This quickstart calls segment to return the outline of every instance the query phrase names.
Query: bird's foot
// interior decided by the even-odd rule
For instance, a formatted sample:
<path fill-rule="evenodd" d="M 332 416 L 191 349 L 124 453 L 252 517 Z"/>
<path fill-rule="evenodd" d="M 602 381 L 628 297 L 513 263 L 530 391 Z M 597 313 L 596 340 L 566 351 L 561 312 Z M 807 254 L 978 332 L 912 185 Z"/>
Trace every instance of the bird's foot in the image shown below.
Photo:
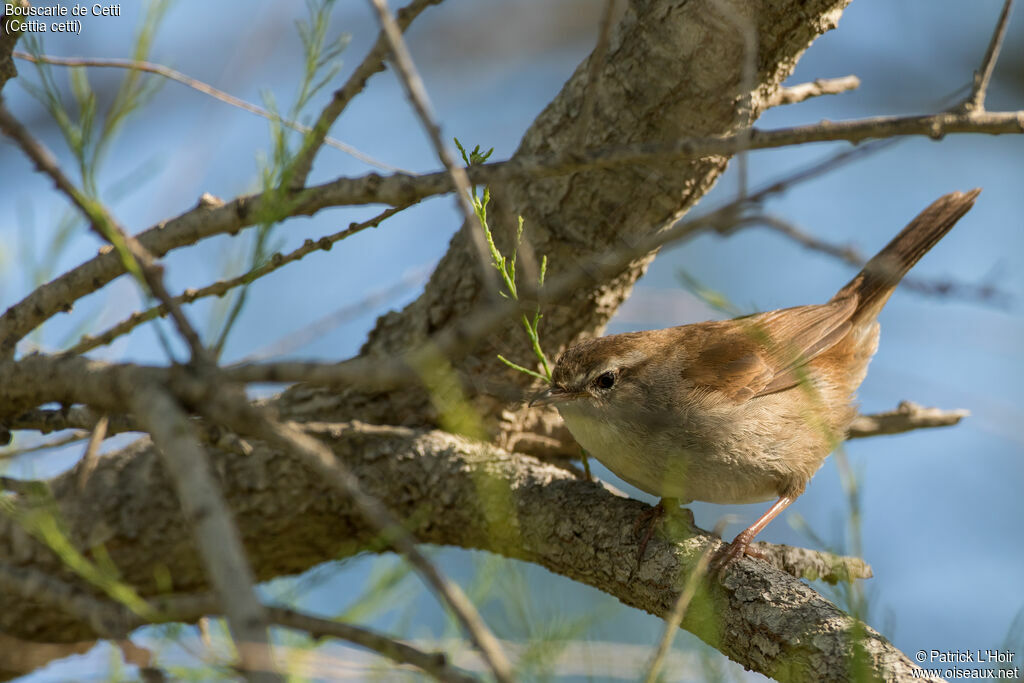
<path fill-rule="evenodd" d="M 763 555 L 750 549 L 749 546 L 753 538 L 754 534 L 748 534 L 747 531 L 739 533 L 734 540 L 718 552 L 711 564 L 711 569 L 720 579 L 724 577 L 726 571 L 731 564 L 744 555 L 754 557 L 761 559 L 765 559 Z"/>
<path fill-rule="evenodd" d="M 674 517 L 678 514 L 686 515 L 688 525 L 692 527 L 694 522 L 692 512 L 688 509 L 679 507 L 679 501 L 675 499 L 662 498 L 656 505 L 649 508 L 639 515 L 634 523 L 633 529 L 634 535 L 638 536 L 643 532 L 639 545 L 635 565 L 629 576 L 630 582 L 643 561 L 647 547 L 658 525 L 664 522 L 666 517 Z"/>

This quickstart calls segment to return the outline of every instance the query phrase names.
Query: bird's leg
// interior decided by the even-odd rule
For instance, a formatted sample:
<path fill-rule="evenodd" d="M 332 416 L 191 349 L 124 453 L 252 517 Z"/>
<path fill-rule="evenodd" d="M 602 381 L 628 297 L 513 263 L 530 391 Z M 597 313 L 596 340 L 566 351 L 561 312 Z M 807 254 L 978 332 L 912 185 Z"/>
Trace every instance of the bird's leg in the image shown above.
<path fill-rule="evenodd" d="M 748 551 L 748 546 L 756 536 L 776 517 L 791 504 L 795 501 L 797 495 L 783 495 L 760 517 L 746 529 L 738 534 L 735 538 L 716 559 L 714 563 L 720 577 L 729 565 L 744 554 L 753 554 Z"/>
<path fill-rule="evenodd" d="M 657 527 L 664 517 L 674 515 L 679 511 L 680 500 L 672 498 L 662 498 L 656 505 L 646 510 L 638 516 L 633 528 L 634 534 L 638 535 L 643 529 L 643 535 L 638 549 L 636 566 L 633 570 L 633 574 L 643 561 L 647 546 Z M 689 525 L 693 526 L 693 515 L 689 510 L 683 509 L 689 516 Z"/>

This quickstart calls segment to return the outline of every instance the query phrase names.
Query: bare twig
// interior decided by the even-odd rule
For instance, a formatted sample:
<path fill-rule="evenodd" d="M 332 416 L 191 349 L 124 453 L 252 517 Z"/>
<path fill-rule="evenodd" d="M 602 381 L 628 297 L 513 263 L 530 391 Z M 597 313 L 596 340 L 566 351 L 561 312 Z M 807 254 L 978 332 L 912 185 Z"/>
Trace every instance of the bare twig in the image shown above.
<path fill-rule="evenodd" d="M 970 415 L 970 411 L 962 409 L 956 410 L 948 410 L 924 407 L 909 401 L 902 401 L 896 410 L 868 415 L 859 415 L 848 430 L 847 439 L 863 438 L 873 436 L 898 434 L 918 429 L 940 427 L 956 425 L 964 418 Z"/>
<path fill-rule="evenodd" d="M 388 53 L 388 43 L 382 30 L 373 47 L 343 86 L 334 93 L 331 101 L 322 111 L 293 161 L 289 172 L 285 175 L 290 178 L 291 189 L 298 189 L 305 185 L 315 157 L 327 136 L 329 129 L 356 95 L 362 91 L 368 79 L 374 74 L 384 69 L 384 60 Z M 438 4 L 443 0 L 412 0 L 406 7 L 399 11 L 397 21 L 402 32 L 429 6 Z"/>
<path fill-rule="evenodd" d="M 436 153 L 448 173 L 455 188 L 456 201 L 463 218 L 463 230 L 468 241 L 475 249 L 479 274 L 484 285 L 481 289 L 485 296 L 492 296 L 500 290 L 495 272 L 490 266 L 490 259 L 481 224 L 469 200 L 472 193 L 471 185 L 465 168 L 457 163 L 448 146 L 444 142 L 424 85 L 402 36 L 401 28 L 387 7 L 386 0 L 370 0 L 375 9 L 392 53 L 394 66 L 405 91 L 430 139 Z"/>
<path fill-rule="evenodd" d="M 989 82 L 997 61 L 1008 23 L 1013 0 L 1005 0 L 1001 13 L 996 25 L 981 66 L 974 76 L 974 80 L 971 94 L 961 106 L 963 111 L 972 112 L 980 112 L 985 111 L 985 99 Z"/>
<path fill-rule="evenodd" d="M 358 301 L 335 310 L 305 326 L 286 335 L 239 360 L 239 362 L 250 362 L 284 356 L 322 337 L 327 333 L 359 315 L 369 314 L 397 296 L 420 286 L 428 279 L 430 268 L 417 268 L 408 273 L 393 285 L 368 292 Z"/>
<path fill-rule="evenodd" d="M 288 264 L 299 261 L 307 255 L 317 251 L 328 251 L 338 242 L 367 228 L 376 227 L 385 219 L 409 207 L 401 206 L 388 209 L 369 220 L 359 223 L 351 223 L 345 230 L 313 240 L 308 238 L 302 246 L 286 254 L 276 253 L 269 257 L 265 263 L 239 276 L 219 281 L 198 289 L 188 289 L 172 299 L 177 304 L 188 304 L 205 297 L 222 296 L 232 289 L 249 284 L 260 278 L 265 276 Z M 65 352 L 71 354 L 80 354 L 107 344 L 128 333 L 140 325 L 160 317 L 166 316 L 169 310 L 165 303 L 134 313 L 126 319 L 97 335 L 85 335 L 73 346 Z"/>
<path fill-rule="evenodd" d="M 933 296 L 949 296 L 997 305 L 1005 305 L 1010 295 L 989 283 L 966 283 L 947 279 L 927 278 L 911 275 L 903 279 L 900 284 L 901 288 Z M 860 251 L 851 245 L 840 245 L 820 238 L 779 217 L 760 213 L 757 217 L 763 225 L 783 235 L 808 249 L 826 254 L 857 268 L 862 267 L 866 262 Z"/>
<path fill-rule="evenodd" d="M 477 679 L 451 666 L 443 653 L 428 653 L 373 630 L 341 622 L 319 618 L 288 608 L 266 605 L 265 610 L 270 622 L 278 626 L 304 631 L 314 638 L 332 637 L 347 641 L 377 653 L 399 664 L 407 664 L 418 667 L 438 680 L 456 683 L 468 683 Z M 154 598 L 151 603 L 166 620 L 184 622 L 197 620 L 200 616 L 218 614 L 220 610 L 214 596 L 209 594 L 171 595 Z"/>
<path fill-rule="evenodd" d="M 440 681 L 455 683 L 470 683 L 477 679 L 449 665 L 446 657 L 442 652 L 432 653 L 424 652 L 407 644 L 371 630 L 339 622 L 322 619 L 289 609 L 270 607 L 267 612 L 271 620 L 276 625 L 307 632 L 315 638 L 330 637 L 341 639 L 359 645 L 375 652 L 399 664 L 407 664 L 416 666 Z"/>
<path fill-rule="evenodd" d="M 690 573 L 671 611 L 665 616 L 665 627 L 658 646 L 650 662 L 646 673 L 643 679 L 646 683 L 654 683 L 658 678 L 662 666 L 690 603 L 695 595 L 699 585 L 706 575 L 712 557 L 717 544 L 709 542 L 707 547 L 702 553 Z"/>
<path fill-rule="evenodd" d="M 223 102 L 280 124 L 304 134 L 310 133 L 312 128 L 301 123 L 284 118 L 274 113 L 164 65 L 151 62 L 112 58 L 70 58 L 45 55 L 34 55 L 20 51 L 14 51 L 14 57 L 30 62 L 72 67 L 123 68 L 155 74 L 179 83 Z M 348 144 L 330 137 L 325 137 L 323 142 L 369 165 L 388 171 L 410 172 L 389 164 L 379 161 Z"/>
<path fill-rule="evenodd" d="M 32 430 L 45 434 L 70 429 L 77 429 L 74 441 L 86 438 L 103 416 L 103 414 L 87 406 L 72 406 L 68 408 L 54 409 L 35 409 L 6 420 L 4 425 L 13 430 Z M 108 416 L 107 435 L 140 430 L 135 421 L 123 415 Z M 38 447 L 44 448 L 62 444 L 58 441 L 53 441 L 50 445 Z"/>
<path fill-rule="evenodd" d="M 781 234 L 808 249 L 826 254 L 855 267 L 861 267 L 867 262 L 861 252 L 851 245 L 839 245 L 820 238 L 799 228 L 790 222 L 776 216 L 766 214 L 762 214 L 758 216 L 763 225 Z"/>
<path fill-rule="evenodd" d="M 70 434 L 50 441 L 45 441 L 28 447 L 20 448 L 7 448 L 0 451 L 0 460 L 7 460 L 21 456 L 29 453 L 52 449 L 68 445 L 85 439 L 89 436 L 88 432 L 77 430 Z M 4 425 L 9 429 L 18 429 L 21 428 L 10 424 Z"/>
<path fill-rule="evenodd" d="M 28 480 L 5 476 L 0 475 L 0 489 L 22 495 L 29 495 L 40 490 L 41 486 L 45 490 L 46 483 L 36 480 Z"/>
<path fill-rule="evenodd" d="M 853 74 L 848 76 L 830 79 L 816 79 L 811 82 L 780 88 L 775 92 L 773 96 L 765 101 L 764 106 L 769 108 L 784 105 L 799 103 L 811 98 L 827 95 L 840 94 L 858 88 L 861 80 Z"/>
<path fill-rule="evenodd" d="M 163 282 L 163 270 L 148 251 L 137 239 L 126 232 L 101 203 L 85 195 L 62 172 L 52 154 L 40 143 L 16 120 L 0 102 L 0 129 L 19 146 L 33 162 L 38 170 L 51 178 L 57 187 L 82 213 L 90 223 L 91 229 L 99 236 L 113 245 L 120 256 L 126 269 L 130 271 L 136 271 L 155 296 L 166 304 L 179 332 L 191 349 L 193 362 L 210 362 L 210 358 L 197 333 L 178 305 L 173 302 Z"/>
<path fill-rule="evenodd" d="M 78 465 L 78 479 L 77 483 L 79 491 L 84 489 L 89 477 L 96 466 L 98 459 L 98 451 L 101 443 L 106 438 L 107 428 L 109 424 L 109 419 L 107 415 L 102 415 L 92 430 L 84 455 Z"/>
<path fill-rule="evenodd" d="M 141 384 L 132 396 L 132 409 L 162 455 L 164 466 L 170 474 L 186 517 L 191 522 L 206 570 L 223 606 L 239 656 L 241 666 L 252 680 L 281 680 L 274 672 L 266 615 L 256 596 L 254 578 L 245 555 L 245 551 L 222 495 L 212 477 L 203 447 L 195 436 L 184 412 L 170 396 L 155 386 Z"/>

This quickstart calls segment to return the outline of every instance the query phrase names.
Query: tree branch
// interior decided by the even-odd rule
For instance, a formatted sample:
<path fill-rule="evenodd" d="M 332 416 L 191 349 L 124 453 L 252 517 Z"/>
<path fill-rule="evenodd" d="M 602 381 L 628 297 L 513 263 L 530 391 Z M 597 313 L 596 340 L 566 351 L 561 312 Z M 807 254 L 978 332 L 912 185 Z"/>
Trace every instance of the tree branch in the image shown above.
<path fill-rule="evenodd" d="M 894 411 L 858 416 L 851 425 L 846 438 L 851 439 L 874 436 L 898 434 L 918 429 L 949 426 L 955 425 L 971 413 L 967 410 L 948 410 L 924 407 L 909 401 L 902 401 Z"/>
<path fill-rule="evenodd" d="M 717 547 L 719 539 L 688 531 L 677 543 L 654 537 L 646 561 L 628 581 L 638 548 L 632 523 L 646 505 L 616 496 L 596 484 L 580 481 L 559 468 L 440 432 L 424 432 L 394 427 L 362 430 L 322 425 L 317 432 L 376 499 L 386 500 L 419 541 L 485 550 L 535 563 L 606 592 L 635 607 L 663 616 L 671 609 L 690 569 L 710 543 Z M 737 661 L 780 680 L 843 679 L 855 648 L 863 648 L 872 671 L 885 679 L 908 675 L 912 664 L 879 634 L 856 622 L 799 581 L 756 559 L 739 560 L 722 584 L 697 594 L 682 625 Z M 250 457 L 225 454 L 219 459 L 218 480 L 239 521 L 252 566 L 260 579 L 303 570 L 327 557 L 345 556 L 380 546 L 376 529 L 366 523 L 351 501 L 323 485 L 321 476 L 280 452 L 259 445 Z M 85 548 L 102 541 L 122 575 L 146 596 L 157 593 L 150 563 L 158 556 L 174 579 L 176 591 L 203 592 L 206 580 L 171 491 L 150 447 L 141 446 L 103 458 L 81 493 L 73 470 L 51 482 L 71 537 Z M 56 614 L 32 600 L 0 593 L 0 631 L 16 636 L 55 641 L 81 640 L 97 635 L 85 622 Z M 67 573 L 60 563 L 10 519 L 0 518 L 0 552 L 13 561 L 59 577 Z M 178 547 L 180 552 L 152 554 L 152 549 Z M 863 642 L 850 636 L 863 628 Z"/>
<path fill-rule="evenodd" d="M 779 89 L 771 98 L 766 101 L 765 106 L 770 107 L 799 103 L 811 98 L 827 95 L 840 94 L 858 88 L 860 84 L 860 80 L 855 74 L 843 77 L 831 79 L 816 79 L 811 82 L 800 84 Z"/>
<path fill-rule="evenodd" d="M 962 104 L 962 110 L 970 112 L 984 111 L 987 88 L 997 61 L 1008 24 L 1013 0 L 1005 0 L 995 28 L 981 65 L 975 75 L 971 96 Z"/>

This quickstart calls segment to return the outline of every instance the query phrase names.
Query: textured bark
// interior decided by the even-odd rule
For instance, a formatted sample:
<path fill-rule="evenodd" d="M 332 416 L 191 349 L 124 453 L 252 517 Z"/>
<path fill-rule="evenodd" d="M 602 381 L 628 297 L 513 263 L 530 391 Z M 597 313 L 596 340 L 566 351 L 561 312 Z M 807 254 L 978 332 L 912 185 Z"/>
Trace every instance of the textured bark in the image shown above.
<path fill-rule="evenodd" d="M 708 544 L 721 541 L 681 526 L 675 543 L 655 537 L 638 572 L 630 579 L 638 545 L 632 524 L 645 505 L 613 494 L 596 484 L 578 480 L 560 468 L 441 432 L 369 427 L 365 431 L 319 424 L 315 430 L 359 476 L 368 492 L 387 502 L 422 542 L 481 549 L 531 562 L 614 595 L 627 604 L 662 616 L 671 608 L 687 574 Z M 912 663 L 878 634 L 840 611 L 804 584 L 762 562 L 743 559 L 722 585 L 711 583 L 690 608 L 683 626 L 745 666 L 783 680 L 846 680 L 853 666 L 864 665 L 882 679 L 909 677 Z M 157 576 L 171 576 L 174 591 L 196 592 L 208 586 L 188 525 L 154 451 L 143 443 L 102 460 L 81 491 L 75 469 L 53 481 L 53 493 L 77 547 L 103 545 L 125 580 L 147 596 L 158 594 Z M 346 500 L 324 487 L 322 481 L 289 457 L 259 445 L 250 456 L 217 453 L 218 478 L 245 538 L 250 560 L 262 580 L 292 573 L 329 558 L 341 558 L 375 547 L 375 537 Z M 47 604 L 0 594 L 0 632 L 29 641 L 72 642 L 97 636 L 87 624 L 58 614 Z M 60 560 L 29 538 L 21 526 L 9 518 L 0 518 L 0 554 L 10 563 L 76 581 Z"/>
<path fill-rule="evenodd" d="M 465 357 L 451 359 L 472 402 L 497 436 L 497 446 L 476 445 L 443 433 L 382 426 L 357 431 L 323 427 L 321 437 L 356 471 L 370 492 L 388 503 L 422 542 L 481 549 L 530 561 L 614 595 L 625 603 L 663 616 L 670 609 L 686 571 L 711 539 L 699 534 L 676 544 L 654 540 L 649 558 L 632 581 L 627 580 L 637 551 L 631 525 L 643 506 L 520 453 L 559 447 L 556 423 L 483 393 L 480 387 L 497 384 L 525 389 L 524 379 L 495 361 L 497 351 L 528 364 L 522 333 L 512 322 Z M 745 129 L 814 38 L 835 25 L 847 0 L 765 0 L 761 2 L 632 0 L 614 32 L 594 87 L 596 106 L 584 138 L 586 146 L 675 140 L 687 136 L 728 135 Z M 878 634 L 857 623 L 798 581 L 765 565 L 743 559 L 724 584 L 699 595 L 683 626 L 746 666 L 784 680 L 845 680 L 860 661 L 882 679 L 909 678 L 912 664 Z M 679 217 L 712 187 L 728 160 L 718 157 L 650 164 L 625 171 L 594 170 L 557 177 L 508 180 L 493 188 L 492 222 L 499 244 L 508 251 L 516 214 L 525 216 L 530 250 L 523 265 L 548 255 L 552 278 L 597 254 L 636 242 Z M 156 595 L 160 577 L 170 576 L 175 591 L 194 592 L 209 586 L 174 491 L 148 441 L 101 460 L 81 488 L 75 470 L 52 481 L 53 495 L 72 541 L 82 550 L 102 546 L 124 578 L 144 595 Z M 345 501 L 294 459 L 257 443 L 249 455 L 207 449 L 242 536 L 255 574 L 261 580 L 300 572 L 321 562 L 375 548 L 375 536 Z M 481 291 L 473 254 L 459 232 L 420 298 L 404 310 L 383 316 L 364 347 L 363 354 L 397 353 L 486 305 L 495 293 Z M 307 422 L 361 419 L 381 425 L 433 426 L 438 418 L 424 392 L 407 390 L 384 394 L 296 387 L 272 401 L 284 416 Z M 550 356 L 581 337 L 598 334 L 654 256 L 650 253 L 613 278 L 581 288 L 546 307 L 542 338 Z M 588 78 L 585 61 L 525 135 L 517 155 L 573 150 Z M 30 598 L 0 593 L 0 632 L 31 641 L 72 642 L 97 636 L 89 626 Z M 0 555 L 9 563 L 72 579 L 62 562 L 9 517 L 0 517 Z M 749 27 L 757 37 L 752 61 L 743 41 Z"/>

